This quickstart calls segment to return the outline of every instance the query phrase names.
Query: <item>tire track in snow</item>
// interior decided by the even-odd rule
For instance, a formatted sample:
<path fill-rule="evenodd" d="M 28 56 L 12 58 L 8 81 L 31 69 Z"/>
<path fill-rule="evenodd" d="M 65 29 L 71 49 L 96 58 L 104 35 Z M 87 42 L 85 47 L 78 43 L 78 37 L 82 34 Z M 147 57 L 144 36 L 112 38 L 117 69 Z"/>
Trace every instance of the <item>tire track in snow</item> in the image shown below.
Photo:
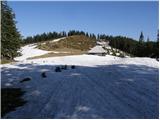
<path fill-rule="evenodd" d="M 97 90 L 94 92 L 97 93 L 103 100 L 104 98 L 104 102 L 103 106 L 105 106 L 108 101 L 109 105 L 108 103 L 109 107 L 108 111 L 109 110 L 110 110 L 112 114 L 110 115 L 112 116 L 107 116 L 105 115 L 107 111 L 105 113 L 103 117 L 104 118 L 125 118 L 130 117 L 131 119 L 134 112 L 135 113 L 135 111 L 137 115 L 139 113 L 134 110 L 133 112 L 133 110 L 132 108 L 128 108 L 130 109 L 127 108 L 130 112 L 129 115 L 127 112 L 126 113 L 122 111 L 124 108 L 126 111 L 126 108 L 124 101 L 120 101 L 116 99 L 118 97 L 114 95 L 110 89 L 112 87 L 111 84 L 109 84 L 105 86 L 104 85 L 102 82 L 101 84 L 99 80 L 97 83 L 97 79 L 100 78 L 97 76 L 91 77 L 93 75 L 98 75 L 96 73 L 94 74 L 93 70 L 92 73 L 92 75 L 90 74 L 88 74 L 85 72 L 80 71 L 91 79 L 90 84 L 92 84 L 92 85 L 97 87 L 95 88 L 100 90 L 99 91 Z M 101 77 L 103 76 L 99 76 Z M 131 113 L 132 113 L 131 115 L 130 113 Z M 108 97 L 105 97 L 106 96 Z M 121 109 L 121 112 L 120 110 Z"/>
<path fill-rule="evenodd" d="M 135 111 L 139 111 L 135 114 L 138 114 L 142 116 L 142 114 L 144 114 L 143 112 L 144 110 L 141 112 L 141 110 L 137 109 L 134 105 L 138 102 L 137 99 L 133 98 L 137 96 L 132 96 L 128 93 L 129 94 L 122 94 L 123 96 L 118 95 L 116 94 L 115 93 L 115 92 L 110 91 L 111 92 L 113 93 L 111 94 L 115 94 L 115 95 L 113 96 L 118 97 L 120 97 L 117 99 L 119 99 L 123 102 L 124 100 L 127 104 L 128 100 L 132 101 L 130 104 L 130 105 L 132 108 L 133 109 L 134 107 Z M 108 82 L 107 85 L 104 81 L 101 85 L 100 82 L 96 82 L 95 84 L 100 84 L 98 85 L 102 87 L 103 86 L 105 87 L 110 85 Z M 92 78 L 94 81 L 93 82 L 97 81 L 98 78 L 104 78 L 102 76 L 98 77 L 99 76 Z M 91 76 L 94 75 L 97 73 L 93 74 L 95 73 L 92 71 L 92 75 L 91 74 L 87 76 L 89 76 L 91 78 Z M 115 86 L 111 85 L 113 89 L 113 91 L 115 90 L 116 91 L 119 89 L 115 89 L 113 88 L 117 86 Z M 101 72 L 101 69 L 98 73 L 105 72 L 102 70 Z M 125 93 L 125 88 L 123 88 L 124 90 Z M 115 73 L 117 72 L 115 71 L 114 71 Z M 113 74 L 114 76 L 116 75 L 114 74 Z M 93 79 L 96 78 L 96 80 Z M 121 92 L 123 92 L 122 89 Z M 126 98 L 128 99 L 123 99 Z M 94 71 L 96 72 L 98 71 Z M 86 74 L 85 72 L 84 74 Z M 105 84 L 106 86 L 104 86 Z M 135 95 L 137 95 L 136 93 Z M 142 113 L 140 114 L 138 113 Z M 138 99 L 139 101 L 139 98 Z"/>

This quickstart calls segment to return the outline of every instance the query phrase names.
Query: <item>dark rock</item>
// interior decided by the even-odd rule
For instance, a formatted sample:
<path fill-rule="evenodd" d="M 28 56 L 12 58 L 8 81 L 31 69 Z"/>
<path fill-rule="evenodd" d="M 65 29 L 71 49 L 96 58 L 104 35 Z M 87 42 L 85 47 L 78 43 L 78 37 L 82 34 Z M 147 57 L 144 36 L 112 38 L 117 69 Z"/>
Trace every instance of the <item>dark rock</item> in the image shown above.
<path fill-rule="evenodd" d="M 56 67 L 55 70 L 55 72 L 61 72 L 61 68 L 60 67 Z"/>
<path fill-rule="evenodd" d="M 44 72 L 41 74 L 42 78 L 46 78 L 47 77 L 45 72 Z"/>
<path fill-rule="evenodd" d="M 32 78 L 28 77 L 23 79 L 19 82 L 22 83 L 28 81 L 32 80 L 30 79 Z"/>
<path fill-rule="evenodd" d="M 75 65 L 73 65 L 72 64 L 71 69 L 75 69 Z"/>

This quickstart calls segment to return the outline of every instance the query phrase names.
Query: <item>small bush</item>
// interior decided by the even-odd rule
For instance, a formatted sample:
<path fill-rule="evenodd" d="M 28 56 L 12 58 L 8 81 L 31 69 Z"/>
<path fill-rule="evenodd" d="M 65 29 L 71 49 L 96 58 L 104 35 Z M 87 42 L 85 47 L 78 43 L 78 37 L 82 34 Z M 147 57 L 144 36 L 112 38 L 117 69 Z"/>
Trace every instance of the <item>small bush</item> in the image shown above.
<path fill-rule="evenodd" d="M 126 56 L 123 54 L 121 54 L 118 56 L 124 58 Z"/>
<path fill-rule="evenodd" d="M 112 55 L 115 56 L 116 56 L 116 52 L 114 50 Z"/>

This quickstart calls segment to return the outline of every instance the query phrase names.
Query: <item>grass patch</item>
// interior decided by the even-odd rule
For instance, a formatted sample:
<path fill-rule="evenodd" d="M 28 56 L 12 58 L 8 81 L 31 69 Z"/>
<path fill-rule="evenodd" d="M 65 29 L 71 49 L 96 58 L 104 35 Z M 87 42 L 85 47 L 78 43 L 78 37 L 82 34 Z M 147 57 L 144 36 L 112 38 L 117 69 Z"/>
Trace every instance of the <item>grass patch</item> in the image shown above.
<path fill-rule="evenodd" d="M 11 111 L 14 111 L 16 107 L 18 107 L 23 105 L 27 102 L 25 101 L 21 98 L 24 93 L 24 91 L 23 91 L 19 88 L 1 88 L 1 117 L 2 117 L 7 113 Z"/>
<path fill-rule="evenodd" d="M 56 50 L 57 53 L 52 52 L 39 56 L 31 57 L 27 59 L 35 59 L 42 58 L 53 57 L 64 56 L 75 55 L 79 55 L 87 53 L 87 51 L 83 51 L 75 49 L 64 48 L 60 49 L 59 48 L 57 49 Z"/>
<path fill-rule="evenodd" d="M 1 59 L 1 64 L 5 64 L 13 62 L 13 60 L 11 60 Z"/>

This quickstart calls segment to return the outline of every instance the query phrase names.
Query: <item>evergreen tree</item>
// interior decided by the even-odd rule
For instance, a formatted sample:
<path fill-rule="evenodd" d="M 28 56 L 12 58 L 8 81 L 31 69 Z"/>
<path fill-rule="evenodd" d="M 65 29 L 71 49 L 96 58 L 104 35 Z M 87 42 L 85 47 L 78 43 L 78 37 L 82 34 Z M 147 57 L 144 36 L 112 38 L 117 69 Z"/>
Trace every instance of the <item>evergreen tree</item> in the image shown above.
<path fill-rule="evenodd" d="M 158 28 L 157 35 L 157 42 L 159 42 L 159 30 Z"/>
<path fill-rule="evenodd" d="M 21 42 L 21 38 L 20 34 L 17 29 L 16 26 L 15 15 L 12 10 L 8 5 L 6 1 L 1 1 L 1 57 L 2 59 L 6 59 L 10 60 L 17 56 L 18 55 L 20 54 L 17 52 L 20 48 Z"/>
<path fill-rule="evenodd" d="M 100 35 L 98 33 L 97 37 L 98 41 L 100 39 Z"/>
<path fill-rule="evenodd" d="M 157 35 L 157 43 L 155 51 L 156 57 L 157 58 L 159 58 L 159 30 L 158 28 Z"/>
<path fill-rule="evenodd" d="M 85 36 L 89 37 L 88 31 Z"/>
<path fill-rule="evenodd" d="M 149 37 L 147 37 L 146 48 L 145 52 L 147 57 L 149 57 L 151 55 L 152 43 L 151 45 Z"/>
<path fill-rule="evenodd" d="M 139 42 L 142 43 L 144 42 L 144 36 L 142 31 L 139 38 Z"/>
<path fill-rule="evenodd" d="M 151 41 L 150 40 L 148 36 L 147 38 L 147 42 Z"/>

